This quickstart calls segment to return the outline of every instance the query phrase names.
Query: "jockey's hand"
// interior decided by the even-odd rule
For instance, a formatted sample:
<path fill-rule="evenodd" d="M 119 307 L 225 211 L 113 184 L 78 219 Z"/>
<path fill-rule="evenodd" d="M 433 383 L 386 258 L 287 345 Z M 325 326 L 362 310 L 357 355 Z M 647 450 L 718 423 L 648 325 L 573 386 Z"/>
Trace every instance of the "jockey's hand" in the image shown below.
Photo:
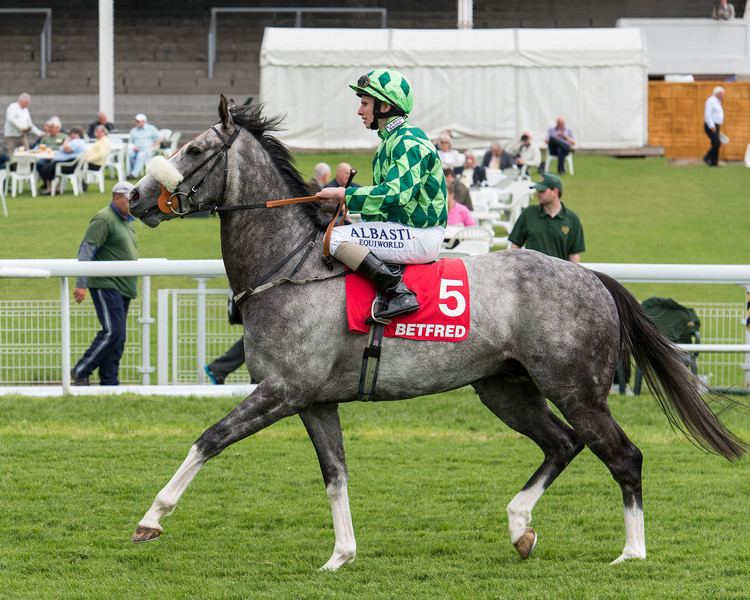
<path fill-rule="evenodd" d="M 86 296 L 86 289 L 84 288 L 75 288 L 73 294 L 75 302 L 81 304 L 79 303 L 83 302 Z"/>
<path fill-rule="evenodd" d="M 339 201 L 344 200 L 345 196 L 345 187 L 332 187 L 330 188 L 324 188 L 317 193 L 316 196 L 324 200 L 330 200 Z"/>

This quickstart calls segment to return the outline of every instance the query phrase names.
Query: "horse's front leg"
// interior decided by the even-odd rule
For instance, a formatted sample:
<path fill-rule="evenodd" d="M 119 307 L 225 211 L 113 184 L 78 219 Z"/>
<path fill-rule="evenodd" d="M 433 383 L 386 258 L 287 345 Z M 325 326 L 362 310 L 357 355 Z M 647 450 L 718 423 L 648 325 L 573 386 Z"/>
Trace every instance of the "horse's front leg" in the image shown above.
<path fill-rule="evenodd" d="M 185 490 L 207 460 L 217 455 L 230 445 L 251 435 L 286 417 L 296 414 L 301 410 L 302 404 L 289 399 L 294 396 L 281 386 L 277 386 L 265 379 L 250 395 L 231 412 L 203 433 L 191 448 L 185 460 L 167 484 L 157 495 L 153 503 L 139 523 L 131 540 L 136 543 L 149 541 L 158 538 L 162 532 L 161 519 L 172 512 Z"/>
<path fill-rule="evenodd" d="M 346 467 L 342 435 L 338 411 L 338 403 L 315 405 L 299 414 L 312 441 L 318 457 L 331 508 L 335 537 L 334 551 L 331 557 L 320 569 L 325 570 L 336 570 L 345 564 L 354 561 L 356 553 L 356 545 L 350 511 L 347 486 L 348 478 Z"/>

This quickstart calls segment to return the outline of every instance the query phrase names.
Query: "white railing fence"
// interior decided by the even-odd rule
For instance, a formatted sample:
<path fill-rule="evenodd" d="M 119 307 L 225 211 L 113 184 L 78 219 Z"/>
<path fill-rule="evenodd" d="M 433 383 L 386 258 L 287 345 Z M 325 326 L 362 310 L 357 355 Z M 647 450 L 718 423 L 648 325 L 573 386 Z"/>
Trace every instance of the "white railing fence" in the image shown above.
<path fill-rule="evenodd" d="M 206 289 L 207 279 L 226 275 L 221 260 L 174 261 L 155 259 L 110 263 L 61 260 L 0 260 L 0 277 L 59 278 L 60 300 L 0 300 L 0 386 L 62 385 L 65 392 L 70 389 L 70 367 L 88 346 L 99 327 L 91 301 L 78 305 L 71 303 L 69 278 L 81 275 L 140 275 L 140 299 L 132 302 L 128 322 L 128 337 L 120 374 L 122 383 L 147 385 L 192 384 L 206 384 L 203 365 L 226 351 L 242 334 L 242 328 L 228 325 L 226 313 L 227 289 Z M 695 309 L 701 320 L 701 345 L 684 347 L 699 352 L 699 371 L 713 386 L 750 388 L 750 304 L 740 301 L 738 292 L 738 303 L 709 303 L 678 299 L 680 303 Z M 728 283 L 743 285 L 746 300 L 750 302 L 750 266 L 708 265 L 634 265 L 597 263 L 584 266 L 609 274 L 622 282 L 671 283 Z M 162 288 L 157 291 L 157 319 L 151 317 L 151 279 L 153 275 L 192 276 L 198 281 L 195 289 Z M 246 369 L 239 369 L 227 383 L 246 383 L 249 378 Z M 152 325 L 157 326 L 157 337 L 153 339 Z M 151 363 L 155 355 L 157 367 Z M 155 372 L 157 382 L 151 381 Z"/>

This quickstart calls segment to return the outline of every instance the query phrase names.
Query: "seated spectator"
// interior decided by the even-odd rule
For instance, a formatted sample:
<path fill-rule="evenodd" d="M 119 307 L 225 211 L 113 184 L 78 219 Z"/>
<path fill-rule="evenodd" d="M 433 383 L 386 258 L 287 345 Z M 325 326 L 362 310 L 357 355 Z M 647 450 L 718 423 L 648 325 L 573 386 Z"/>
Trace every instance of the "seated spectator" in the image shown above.
<path fill-rule="evenodd" d="M 735 18 L 735 9 L 733 5 L 726 0 L 719 0 L 714 3 L 711 15 L 713 19 L 720 20 L 731 20 Z"/>
<path fill-rule="evenodd" d="M 89 165 L 89 170 L 100 170 L 104 164 L 108 155 L 112 148 L 111 142 L 108 136 L 108 131 L 105 125 L 97 125 L 94 130 L 95 142 L 89 146 L 86 152 L 86 159 Z"/>
<path fill-rule="evenodd" d="M 336 167 L 336 177 L 321 187 L 331 188 L 347 186 L 352 167 L 349 163 L 341 162 Z M 319 201 L 320 207 L 320 216 L 325 221 L 330 221 L 333 217 L 338 209 L 338 201 L 322 199 Z M 337 225 L 349 224 L 352 222 L 347 218 L 338 217 Z M 327 168 L 330 176 L 330 168 L 324 163 L 319 163 L 316 168 L 322 164 Z M 353 182 L 349 185 L 352 187 L 360 187 L 359 184 Z"/>
<path fill-rule="evenodd" d="M 129 178 L 138 178 L 143 171 L 147 163 L 153 155 L 155 150 L 159 148 L 160 142 L 159 130 L 151 124 L 147 123 L 147 118 L 145 114 L 139 113 L 134 118 L 137 125 L 130 130 L 130 169 Z"/>
<path fill-rule="evenodd" d="M 464 158 L 462 154 L 453 148 L 452 139 L 445 131 L 439 138 L 438 143 L 438 154 L 444 168 L 445 167 L 450 167 L 454 168 L 463 166 L 464 162 Z"/>
<path fill-rule="evenodd" d="M 481 165 L 486 168 L 498 170 L 504 170 L 513 166 L 513 158 L 510 153 L 506 152 L 498 141 L 491 145 L 490 149 L 486 151 Z"/>
<path fill-rule="evenodd" d="M 447 221 L 448 225 L 474 226 L 476 223 L 471 213 L 467 207 L 457 202 L 454 194 L 456 181 L 454 181 L 447 185 L 448 196 L 447 201 L 447 206 L 448 210 Z"/>
<path fill-rule="evenodd" d="M 514 159 L 515 165 L 521 168 L 526 166 L 528 171 L 533 167 L 537 168 L 541 172 L 543 169 L 542 158 L 540 149 L 536 144 L 532 142 L 532 138 L 530 133 L 526 132 L 521 135 L 519 142 L 512 146 L 510 151 Z"/>
<path fill-rule="evenodd" d="M 115 127 L 113 123 L 109 122 L 106 112 L 99 112 L 97 115 L 97 120 L 89 124 L 87 130 L 87 137 L 92 140 L 95 136 L 95 131 L 96 127 L 101 125 L 105 127 L 108 133 L 114 131 Z"/>
<path fill-rule="evenodd" d="M 313 193 L 319 191 L 330 181 L 331 170 L 330 166 L 324 162 L 318 162 L 314 168 L 313 177 L 308 182 L 308 186 Z"/>
<path fill-rule="evenodd" d="M 46 189 L 40 195 L 49 195 L 51 192 L 51 183 L 55 176 L 55 171 L 56 163 L 61 162 L 67 162 L 74 159 L 86 150 L 86 144 L 83 139 L 83 132 L 80 128 L 72 127 L 68 136 L 63 143 L 60 149 L 55 152 L 52 160 L 41 160 L 37 162 L 37 168 L 41 178 L 46 185 Z M 63 167 L 63 173 L 72 173 L 75 167 L 73 166 Z"/>
<path fill-rule="evenodd" d="M 454 169 L 444 166 L 443 171 L 446 181 L 446 185 L 450 185 L 453 190 L 455 200 L 460 204 L 466 206 L 468 210 L 473 210 L 473 206 L 469 189 L 459 180 L 456 177 Z"/>
<path fill-rule="evenodd" d="M 43 128 L 44 132 L 42 136 L 36 140 L 33 146 L 36 147 L 40 147 L 43 145 L 52 150 L 58 150 L 63 144 L 66 138 L 65 134 L 61 132 L 62 127 L 60 118 L 56 116 L 52 116 L 45 124 Z"/>
<path fill-rule="evenodd" d="M 565 120 L 561 117 L 557 117 L 555 126 L 550 128 L 548 132 L 546 141 L 548 145 L 548 151 L 551 156 L 556 156 L 558 160 L 558 174 L 565 174 L 565 157 L 574 150 L 575 140 L 572 131 L 565 126 Z"/>
<path fill-rule="evenodd" d="M 330 181 L 322 187 L 330 188 L 335 187 L 346 187 L 352 167 L 349 163 L 343 162 L 336 165 L 336 175 L 334 179 Z M 353 182 L 349 185 L 352 187 L 360 187 L 358 183 Z"/>
<path fill-rule="evenodd" d="M 472 150 L 467 150 L 464 154 L 464 165 L 462 169 L 454 169 L 457 175 L 461 175 L 459 179 L 462 184 L 468 187 L 477 187 L 487 185 L 486 170 L 483 166 L 476 166 L 476 156 Z"/>

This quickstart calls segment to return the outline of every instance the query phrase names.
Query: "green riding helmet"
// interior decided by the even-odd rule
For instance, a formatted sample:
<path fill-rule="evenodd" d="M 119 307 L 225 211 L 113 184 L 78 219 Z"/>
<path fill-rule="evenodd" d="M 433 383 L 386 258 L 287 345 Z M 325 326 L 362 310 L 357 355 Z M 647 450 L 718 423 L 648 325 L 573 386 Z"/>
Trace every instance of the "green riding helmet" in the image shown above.
<path fill-rule="evenodd" d="M 406 77 L 398 71 L 391 69 L 375 69 L 360 77 L 355 84 L 350 84 L 350 88 L 354 90 L 358 95 L 369 95 L 394 107 L 394 114 L 408 115 L 413 107 L 413 97 L 412 86 Z"/>

